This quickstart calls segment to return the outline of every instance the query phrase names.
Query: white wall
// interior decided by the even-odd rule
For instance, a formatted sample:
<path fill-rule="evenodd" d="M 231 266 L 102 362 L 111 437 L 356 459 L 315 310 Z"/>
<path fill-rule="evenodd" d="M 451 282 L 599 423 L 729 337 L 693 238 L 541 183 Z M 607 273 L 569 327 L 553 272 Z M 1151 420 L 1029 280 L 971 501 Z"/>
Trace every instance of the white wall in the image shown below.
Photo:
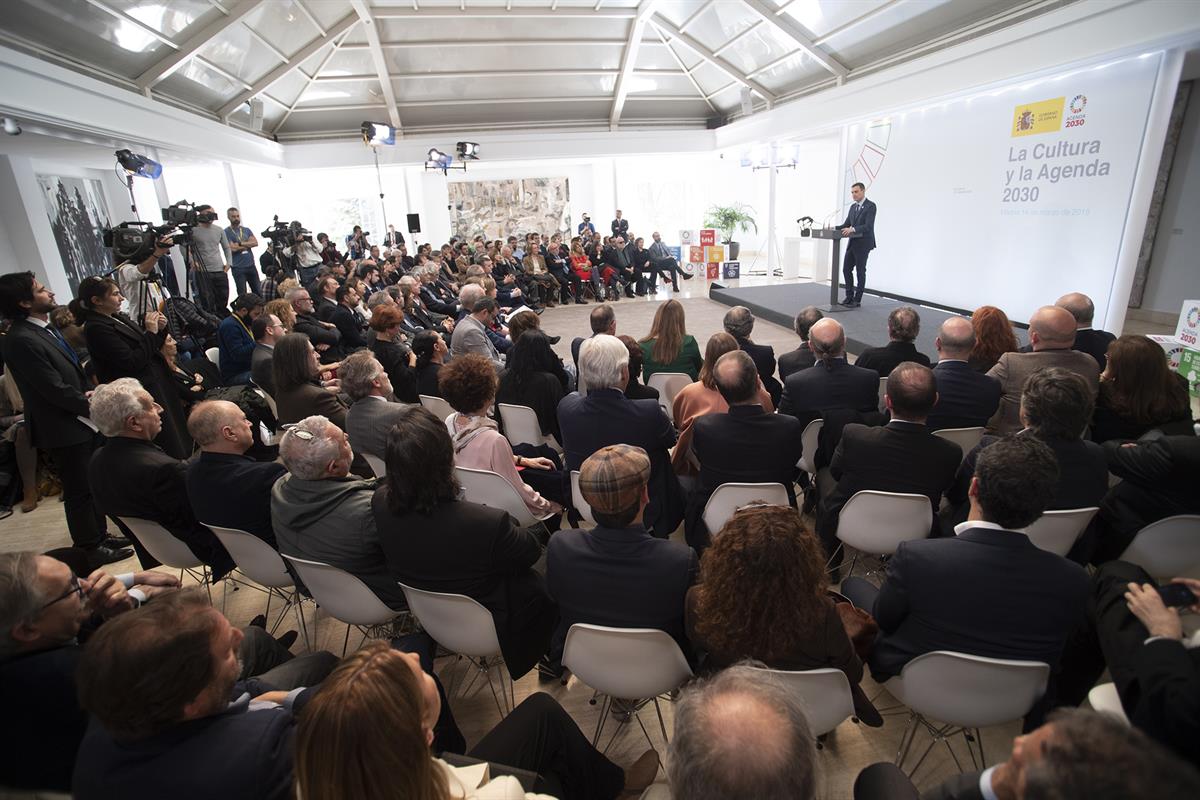
<path fill-rule="evenodd" d="M 1183 301 L 1200 297 L 1200 260 L 1196 257 L 1200 249 L 1200 121 L 1200 96 L 1197 92 L 1198 81 L 1193 88 L 1172 167 L 1148 273 L 1142 309 L 1178 314 Z"/>

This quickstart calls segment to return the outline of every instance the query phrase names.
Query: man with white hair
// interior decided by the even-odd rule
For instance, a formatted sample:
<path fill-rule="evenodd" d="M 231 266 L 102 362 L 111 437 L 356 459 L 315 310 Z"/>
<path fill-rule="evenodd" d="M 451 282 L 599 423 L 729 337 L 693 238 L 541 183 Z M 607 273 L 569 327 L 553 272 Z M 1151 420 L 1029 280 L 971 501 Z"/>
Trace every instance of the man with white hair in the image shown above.
<path fill-rule="evenodd" d="M 371 510 L 376 481 L 361 479 L 349 472 L 354 456 L 347 435 L 325 417 L 317 415 L 304 418 L 287 431 L 280 443 L 280 458 L 290 473 L 277 481 L 272 491 L 271 509 L 280 553 L 333 565 L 361 579 L 382 602 L 395 609 L 405 608 L 405 599 L 399 586 L 388 570 Z"/>
<path fill-rule="evenodd" d="M 235 567 L 232 558 L 212 532 L 196 519 L 189 501 L 186 486 L 187 462 L 173 458 L 153 442 L 161 429 L 161 408 L 135 378 L 122 378 L 98 387 L 90 399 L 90 418 L 108 440 L 91 458 L 88 471 L 92 494 L 103 513 L 111 517 L 138 517 L 156 522 L 188 546 L 194 555 L 211 568 L 214 581 L 220 578 Z M 142 566 L 149 568 L 160 565 L 133 535 L 125 532 L 133 542 Z"/>
<path fill-rule="evenodd" d="M 363 351 L 352 355 L 343 361 L 339 369 L 340 388 L 350 397 L 352 404 L 346 416 L 346 429 L 352 448 L 359 453 L 364 453 L 381 459 L 385 457 L 387 436 L 397 418 L 405 407 L 401 402 L 392 402 L 394 390 L 388 374 L 382 364 L 371 353 Z"/>
<path fill-rule="evenodd" d="M 649 502 L 643 515 L 643 523 L 650 533 L 659 538 L 667 538 L 683 520 L 685 499 L 677 478 L 671 467 L 668 451 L 676 442 L 678 435 L 670 420 L 655 400 L 630 400 L 623 394 L 629 379 L 629 350 L 618 338 L 605 334 L 597 334 L 581 343 L 578 362 L 580 385 L 586 388 L 586 394 L 572 393 L 561 400 L 557 411 L 565 449 L 566 470 L 577 470 L 588 457 L 601 448 L 609 445 L 626 444 L 641 447 L 650 458 Z"/>

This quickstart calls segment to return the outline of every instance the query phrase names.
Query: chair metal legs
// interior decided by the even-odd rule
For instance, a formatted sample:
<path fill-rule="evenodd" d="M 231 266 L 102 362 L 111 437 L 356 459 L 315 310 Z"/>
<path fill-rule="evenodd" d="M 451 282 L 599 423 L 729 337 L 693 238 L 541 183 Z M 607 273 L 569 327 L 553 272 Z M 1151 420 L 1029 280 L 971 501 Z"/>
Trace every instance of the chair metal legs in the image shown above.
<path fill-rule="evenodd" d="M 653 702 L 663 738 L 664 745 L 669 744 L 669 740 L 658 696 L 649 700 L 645 699 L 633 701 L 620 701 L 623 705 L 628 704 L 627 709 L 621 710 L 616 729 L 601 753 L 606 753 L 621 731 L 623 727 L 633 720 L 637 722 L 651 747 L 657 750 L 651 736 L 640 718 L 639 711 L 649 703 Z M 604 694 L 600 707 L 600 713 L 592 743 L 594 747 L 598 747 L 602 733 L 609 715 L 613 713 L 614 699 Z M 595 705 L 597 693 L 590 702 Z"/>
<path fill-rule="evenodd" d="M 960 733 L 962 734 L 974 767 L 981 770 L 986 766 L 980 729 L 967 729 L 948 724 L 936 727 L 919 714 L 912 712 L 902 738 L 896 759 L 896 766 L 902 768 L 915 740 L 918 729 L 923 726 L 930 734 L 931 740 L 918 761 L 908 773 L 910 779 L 916 773 L 936 744 L 940 742 L 945 744 L 959 772 L 964 772 L 963 766 L 950 743 L 950 738 Z M 975 747 L 979 752 L 979 759 L 976 759 Z"/>

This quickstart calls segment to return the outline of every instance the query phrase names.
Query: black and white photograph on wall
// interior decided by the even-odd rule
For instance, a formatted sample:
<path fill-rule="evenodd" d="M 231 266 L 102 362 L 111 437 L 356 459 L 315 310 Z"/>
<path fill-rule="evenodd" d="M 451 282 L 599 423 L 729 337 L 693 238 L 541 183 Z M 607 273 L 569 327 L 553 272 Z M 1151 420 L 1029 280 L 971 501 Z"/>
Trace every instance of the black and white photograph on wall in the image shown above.
<path fill-rule="evenodd" d="M 84 277 L 106 273 L 113 268 L 111 252 L 103 245 L 103 230 L 110 226 L 110 219 L 105 202 L 100 181 L 93 179 L 40 175 L 37 178 L 65 272 L 74 295 Z"/>

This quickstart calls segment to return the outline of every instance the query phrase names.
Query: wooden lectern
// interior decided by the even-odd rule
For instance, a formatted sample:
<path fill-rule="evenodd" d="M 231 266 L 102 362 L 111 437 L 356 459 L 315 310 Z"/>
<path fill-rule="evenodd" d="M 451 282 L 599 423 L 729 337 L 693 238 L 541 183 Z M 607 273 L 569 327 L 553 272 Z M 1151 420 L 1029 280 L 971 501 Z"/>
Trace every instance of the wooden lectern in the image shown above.
<path fill-rule="evenodd" d="M 835 313 L 847 311 L 848 307 L 840 305 L 838 297 L 839 289 L 839 275 L 841 258 L 840 249 L 840 241 L 844 238 L 859 238 L 862 234 L 857 232 L 848 236 L 843 236 L 840 228 L 814 228 L 810 229 L 812 238 L 830 240 L 832 241 L 832 256 L 830 274 L 830 301 L 829 306 L 820 308 L 825 313 Z"/>

